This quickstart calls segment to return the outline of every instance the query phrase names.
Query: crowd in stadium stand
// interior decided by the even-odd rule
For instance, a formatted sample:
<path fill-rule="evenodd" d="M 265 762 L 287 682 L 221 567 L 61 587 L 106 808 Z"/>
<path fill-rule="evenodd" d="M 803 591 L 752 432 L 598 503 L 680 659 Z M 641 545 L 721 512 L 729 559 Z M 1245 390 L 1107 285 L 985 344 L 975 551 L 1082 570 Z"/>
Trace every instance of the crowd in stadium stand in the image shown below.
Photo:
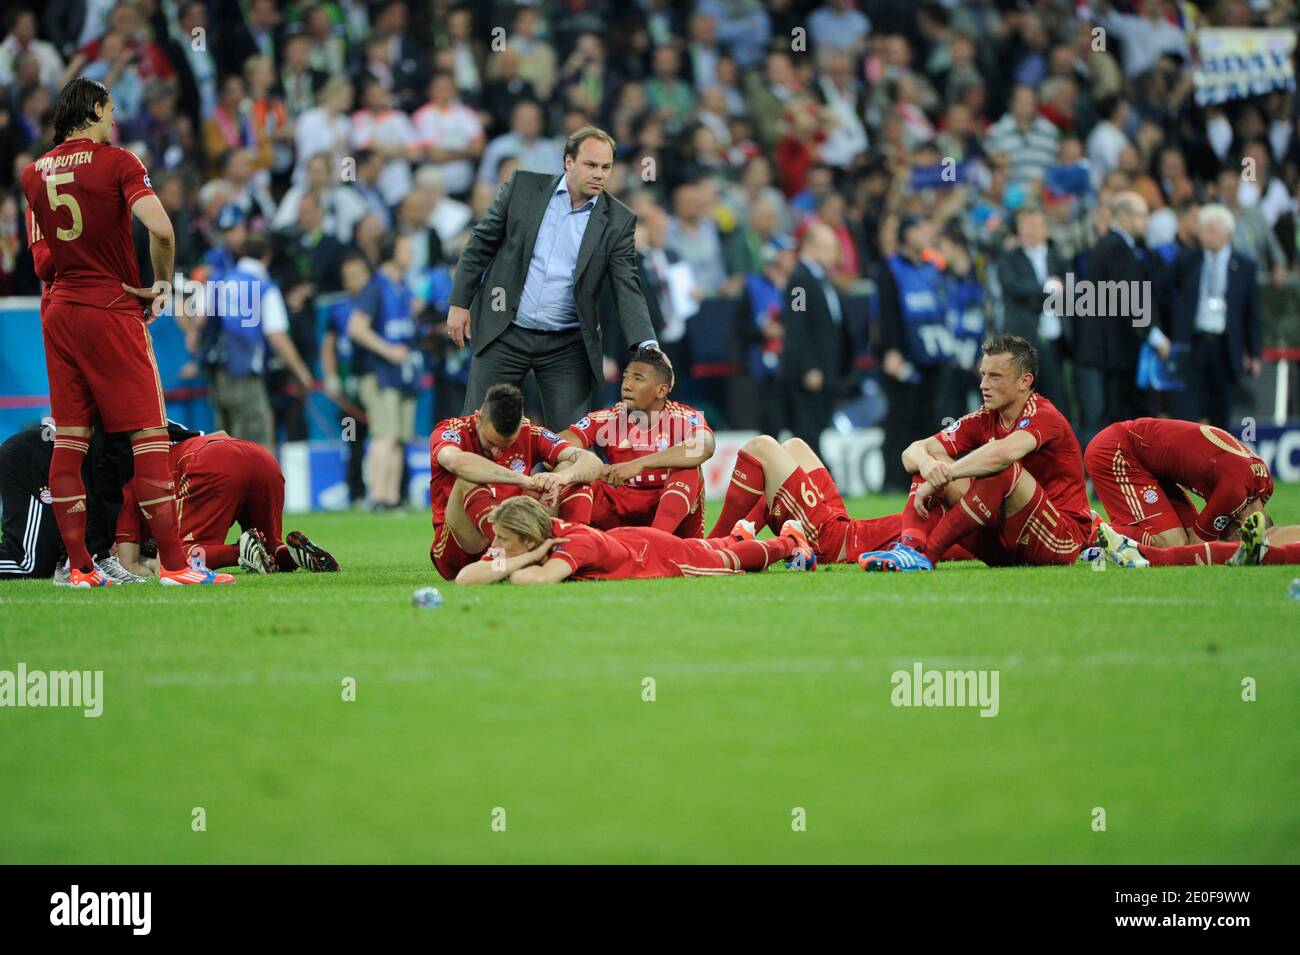
<path fill-rule="evenodd" d="M 1044 357 L 1041 386 L 1085 435 L 1129 405 L 1093 396 L 1110 357 L 1091 356 L 1077 327 L 1041 316 L 1042 275 L 1085 274 L 1091 247 L 1110 229 L 1114 197 L 1135 192 L 1150 211 L 1139 237 L 1167 332 L 1182 251 L 1196 247 L 1201 208 L 1227 207 L 1232 249 L 1256 262 L 1259 282 L 1282 285 L 1300 274 L 1300 141 L 1294 92 L 1285 89 L 1204 108 L 1193 101 L 1193 25 L 1298 28 L 1296 4 L 1285 0 L 1066 2 L 1062 0 L 815 0 L 549 0 L 538 2 L 192 0 L 55 0 L 30 7 L 6 4 L 0 53 L 0 295 L 36 295 L 17 172 L 51 146 L 48 110 L 62 84 L 78 74 L 102 80 L 115 96 L 118 143 L 139 153 L 176 228 L 178 269 L 195 278 L 266 269 L 282 294 L 251 389 L 219 380 L 212 341 L 192 334 L 193 373 L 210 378 L 221 421 L 269 444 L 276 434 L 239 421 L 248 405 L 266 401 L 281 440 L 306 437 L 303 388 L 318 385 L 346 407 L 360 399 L 346 380 L 353 313 L 381 268 L 417 302 L 423 370 L 410 387 L 433 387 L 436 417 L 460 413 L 469 356 L 444 334 L 451 272 L 470 231 L 514 169 L 561 173 L 564 138 L 589 122 L 609 131 L 619 144 L 609 191 L 637 211 L 640 274 L 660 340 L 688 394 L 693 380 L 726 377 L 715 424 L 817 436 L 838 408 L 863 407 L 855 423 L 875 423 L 887 397 L 897 441 L 936 431 L 942 418 L 973 408 L 975 345 L 988 329 L 1007 327 L 1031 339 Z M 899 294 L 932 291 L 951 333 L 936 359 L 898 330 Z M 731 316 L 723 349 L 695 355 L 696 323 Z M 791 309 L 788 288 L 816 286 L 818 307 Z M 611 379 L 626 351 L 612 323 L 606 340 Z M 1258 375 L 1258 345 L 1246 339 L 1244 370 Z M 1018 268 L 1030 287 L 1027 299 L 1006 281 Z M 332 315 L 322 341 L 316 310 L 325 301 Z M 138 239 L 145 282 L 150 279 L 144 232 Z M 1198 414 L 1170 405 L 1142 410 Z"/>

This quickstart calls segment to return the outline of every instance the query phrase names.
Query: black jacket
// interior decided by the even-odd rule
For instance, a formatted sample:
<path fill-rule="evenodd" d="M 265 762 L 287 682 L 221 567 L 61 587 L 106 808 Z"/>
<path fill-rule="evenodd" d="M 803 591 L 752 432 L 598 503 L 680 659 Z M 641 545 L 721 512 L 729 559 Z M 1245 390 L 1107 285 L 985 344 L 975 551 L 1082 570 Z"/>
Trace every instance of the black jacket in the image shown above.
<path fill-rule="evenodd" d="M 1091 316 L 1076 316 L 1073 321 L 1075 335 L 1074 356 L 1076 364 L 1117 373 L 1135 373 L 1141 345 L 1150 333 L 1150 325 L 1134 326 L 1135 314 L 1106 314 L 1102 306 L 1106 298 L 1095 284 L 1093 299 L 1097 308 Z M 1120 233 L 1111 230 L 1094 247 L 1088 257 L 1086 277 L 1092 283 L 1148 283 L 1128 285 L 1129 290 L 1142 289 L 1150 309 L 1147 315 L 1151 324 L 1160 324 L 1155 292 L 1159 285 L 1160 273 L 1154 253 L 1146 252 L 1141 259 Z"/>
<path fill-rule="evenodd" d="M 842 315 L 839 323 L 834 322 L 823 284 L 801 260 L 793 272 L 786 290 L 781 319 L 785 334 L 780 373 L 785 380 L 797 382 L 810 370 L 820 369 L 824 380 L 824 390 L 834 393 L 839 390 L 849 367 L 849 357 L 852 352 L 849 341 L 847 316 Z M 803 309 L 795 308 L 801 297 Z M 845 301 L 841 295 L 841 309 Z"/>

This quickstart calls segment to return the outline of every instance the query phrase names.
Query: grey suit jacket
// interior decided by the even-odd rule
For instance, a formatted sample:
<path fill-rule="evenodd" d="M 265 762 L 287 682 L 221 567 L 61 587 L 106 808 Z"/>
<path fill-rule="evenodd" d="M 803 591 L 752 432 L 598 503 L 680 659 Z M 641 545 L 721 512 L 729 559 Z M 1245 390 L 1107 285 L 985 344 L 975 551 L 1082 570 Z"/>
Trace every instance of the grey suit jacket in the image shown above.
<path fill-rule="evenodd" d="M 498 192 L 489 210 L 474 228 L 457 266 L 449 304 L 471 309 L 471 343 L 474 354 L 479 354 L 514 321 L 545 209 L 562 177 L 518 170 Z M 580 245 L 573 289 L 575 306 L 592 372 L 598 381 L 603 381 L 603 355 L 598 303 L 603 285 L 609 281 L 622 330 L 632 345 L 655 337 L 639 275 L 634 242 L 635 214 L 624 204 L 603 191 L 597 200 Z"/>

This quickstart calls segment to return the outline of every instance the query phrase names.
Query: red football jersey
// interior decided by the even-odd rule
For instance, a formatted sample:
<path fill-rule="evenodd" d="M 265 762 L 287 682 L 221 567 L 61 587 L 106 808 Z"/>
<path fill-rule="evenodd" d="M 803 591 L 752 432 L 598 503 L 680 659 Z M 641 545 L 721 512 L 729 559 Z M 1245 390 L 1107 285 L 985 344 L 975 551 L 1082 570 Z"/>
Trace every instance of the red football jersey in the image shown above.
<path fill-rule="evenodd" d="M 566 429 L 574 434 L 585 449 L 598 447 L 604 450 L 608 463 L 618 464 L 654 453 L 683 443 L 699 433 L 712 433 L 703 415 L 695 409 L 675 401 L 667 401 L 661 412 L 629 413 L 624 402 L 590 413 Z M 640 488 L 661 486 L 670 471 L 660 469 L 644 472 L 624 486 Z"/>
<path fill-rule="evenodd" d="M 22 185 L 39 230 L 48 245 L 58 279 L 50 301 L 110 308 L 142 310 L 142 302 L 122 289 L 122 283 L 138 288 L 141 280 L 131 232 L 131 207 L 140 197 L 154 195 L 147 172 L 138 158 L 126 149 L 79 138 L 66 141 L 23 169 Z"/>
<path fill-rule="evenodd" d="M 518 473 L 530 474 L 537 463 L 545 462 L 553 467 L 558 463 L 560 455 L 572 445 L 549 430 L 532 425 L 525 417 L 518 438 L 495 459 L 483 451 L 478 439 L 477 426 L 479 415 L 477 411 L 468 416 L 443 420 L 436 425 L 431 436 L 431 471 L 430 494 L 434 526 L 444 523 L 446 505 L 456 480 L 456 475 L 446 470 L 438 463 L 437 456 L 443 447 L 451 446 L 480 455 Z"/>
<path fill-rule="evenodd" d="M 1139 464 L 1160 480 L 1174 482 L 1191 490 L 1206 502 L 1193 526 L 1203 540 L 1216 540 L 1253 500 L 1266 502 L 1273 494 L 1273 481 L 1264 461 L 1234 437 L 1221 429 L 1184 420 L 1142 418 L 1121 423 L 1128 434 L 1129 446 Z"/>
<path fill-rule="evenodd" d="M 725 558 L 712 542 L 696 539 L 684 539 L 652 527 L 619 527 L 604 531 L 582 524 L 553 519 L 551 537 L 567 539 L 552 549 L 549 557 L 564 560 L 573 570 L 569 580 L 592 580 L 637 579 L 744 573 L 737 560 Z"/>
<path fill-rule="evenodd" d="M 955 459 L 991 441 L 1004 438 L 1017 430 L 1025 430 L 1036 438 L 1037 447 L 1019 461 L 1044 489 L 1048 497 L 1063 514 L 1071 518 L 1083 529 L 1091 527 L 1091 511 L 1086 491 L 1082 456 L 1079 444 L 1068 422 L 1047 398 L 1032 392 L 1017 420 L 1010 429 L 1003 426 L 998 413 L 982 408 L 964 416 L 935 436 Z"/>

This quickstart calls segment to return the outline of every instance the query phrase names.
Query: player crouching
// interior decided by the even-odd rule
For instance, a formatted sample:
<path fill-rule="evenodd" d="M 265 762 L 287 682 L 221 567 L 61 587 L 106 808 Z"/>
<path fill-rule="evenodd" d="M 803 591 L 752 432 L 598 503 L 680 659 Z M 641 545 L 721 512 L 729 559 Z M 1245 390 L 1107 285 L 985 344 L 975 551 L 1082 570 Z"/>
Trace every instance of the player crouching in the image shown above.
<path fill-rule="evenodd" d="M 1241 525 L 1239 542 L 1207 541 L 1195 544 L 1162 547 L 1141 544 L 1105 521 L 1099 525 L 1099 536 L 1108 561 L 1126 569 L 1154 566 L 1177 566 L 1226 564 L 1240 566 L 1300 564 L 1300 542 L 1277 543 L 1293 536 L 1297 528 L 1272 528 L 1260 501 L 1251 503 Z M 1281 535 L 1277 531 L 1290 532 Z"/>
<path fill-rule="evenodd" d="M 719 576 L 764 571 L 775 562 L 784 560 L 792 570 L 812 569 L 816 559 L 797 522 L 787 520 L 778 538 L 757 540 L 743 533 L 717 539 L 681 538 L 652 527 L 620 527 L 605 531 L 555 518 L 538 500 L 520 495 L 500 503 L 489 515 L 496 543 L 492 553 L 458 571 L 456 582 L 462 585 L 492 584 L 507 579 L 516 584 L 549 584 L 567 580 L 600 580 Z"/>
<path fill-rule="evenodd" d="M 170 464 L 178 494 L 181 538 L 192 554 L 199 553 L 211 569 L 238 566 L 252 573 L 266 574 L 302 568 L 314 572 L 338 572 L 338 561 L 299 531 L 291 531 L 286 539 L 281 539 L 285 480 L 276 459 L 261 445 L 219 433 L 184 440 L 170 447 Z M 145 537 L 141 511 L 128 487 L 118 521 L 117 544 L 119 561 L 135 574 L 148 575 L 154 569 L 140 560 L 140 543 Z M 226 544 L 228 531 L 237 522 L 243 530 L 237 544 Z"/>

